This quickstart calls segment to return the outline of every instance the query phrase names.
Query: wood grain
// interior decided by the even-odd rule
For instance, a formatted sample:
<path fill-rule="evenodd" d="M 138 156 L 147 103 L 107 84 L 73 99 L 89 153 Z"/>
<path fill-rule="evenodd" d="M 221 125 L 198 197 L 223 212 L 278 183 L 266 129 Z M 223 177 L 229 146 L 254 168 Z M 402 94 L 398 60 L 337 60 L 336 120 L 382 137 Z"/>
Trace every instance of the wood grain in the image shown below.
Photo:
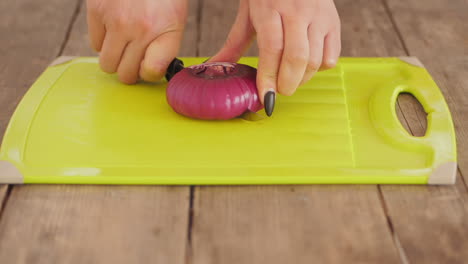
<path fill-rule="evenodd" d="M 68 56 L 98 56 L 98 53 L 92 49 L 88 33 L 87 21 L 86 10 L 86 1 L 80 0 L 81 2 L 79 10 L 75 20 L 72 25 L 72 29 L 66 42 L 63 51 L 61 55 Z"/>
<path fill-rule="evenodd" d="M 388 2 L 389 11 L 393 14 L 394 21 L 410 54 L 419 58 L 427 68 L 443 92 L 451 110 L 457 132 L 459 169 L 466 176 L 468 169 L 468 123 L 466 117 L 468 113 L 468 82 L 465 75 L 468 70 L 468 58 L 466 51 L 468 36 L 468 26 L 463 18 L 468 10 L 468 3 L 464 1 L 452 1 L 448 4 L 438 1 L 426 1 L 424 5 L 418 4 L 418 1 L 402 1 L 392 0 Z M 399 238 L 402 246 L 410 263 L 465 263 L 468 258 L 468 252 L 464 249 L 468 248 L 468 210 L 467 191 L 465 183 L 459 173 L 456 186 L 440 187 L 394 186 L 386 186 L 382 188 L 395 231 L 399 234 Z M 425 121 L 425 112 L 413 109 L 417 106 L 407 97 L 399 103 L 405 110 L 405 115 L 410 122 L 412 132 L 416 135 L 423 135 L 427 125 Z"/>
<path fill-rule="evenodd" d="M 313 262 L 322 263 L 400 263 L 400 256 L 381 204 L 380 195 L 376 186 L 313 186 L 223 187 L 198 187 L 195 192 L 192 244 L 192 263 L 308 263 Z M 372 1 L 339 1 L 338 5 L 343 17 L 343 46 L 345 55 L 377 56 L 381 54 L 405 55 L 381 3 Z M 235 4 L 225 2 L 221 5 L 214 1 L 204 1 L 206 12 L 216 15 L 203 16 L 202 35 L 200 46 L 201 54 L 214 54 L 224 41 L 215 37 L 216 33 L 224 37 L 234 19 L 229 13 L 235 10 Z"/>
<path fill-rule="evenodd" d="M 0 120 L 1 129 L 0 134 L 3 138 L 3 136 L 6 125 L 17 104 L 25 92 L 48 64 L 52 59 L 56 57 L 60 50 L 61 44 L 66 33 L 69 19 L 75 10 L 76 0 L 59 1 L 57 0 L 51 1 L 46 4 L 39 1 L 25 0 L 4 0 L 0 2 L 0 34 L 2 37 L 0 43 Z M 35 12 L 40 9 L 42 12 Z"/>
<path fill-rule="evenodd" d="M 465 182 L 468 178 L 468 121 L 466 117 L 468 110 L 468 80 L 465 75 L 468 70 L 468 23 L 466 23 L 466 15 L 468 11 L 468 2 L 464 0 L 450 1 L 450 5 L 442 1 L 431 0 L 422 5 L 417 1 L 407 1 L 389 0 L 388 5 L 390 10 L 393 14 L 395 22 L 410 53 L 420 58 L 443 92 L 452 113 L 456 129 L 458 142 L 459 166 L 462 173 L 465 177 Z"/>
<path fill-rule="evenodd" d="M 200 56 L 212 56 L 223 47 L 236 16 L 238 8 L 239 1 L 224 1 L 202 0 L 202 12 L 200 24 L 200 40 L 198 44 L 198 48 Z M 254 41 L 251 46 L 243 56 L 258 56 L 258 47 L 255 41 Z"/>
<path fill-rule="evenodd" d="M 382 186 L 381 190 L 385 203 L 387 215 L 392 228 L 396 244 L 400 246 L 401 258 L 412 263 L 462 263 L 467 260 L 466 252 L 460 248 L 467 248 L 468 228 L 466 198 L 467 192 L 463 181 L 459 177 L 455 186 L 440 187 L 430 186 Z M 461 41 L 454 39 L 459 44 L 453 44 L 452 39 L 445 36 L 435 36 L 432 29 L 440 26 L 432 15 L 444 11 L 438 9 L 442 4 L 435 1 L 431 5 L 435 8 L 427 15 L 421 14 L 428 7 L 422 7 L 419 1 L 400 1 L 400 9 L 393 9 L 389 16 L 381 11 L 367 15 L 365 19 L 371 21 L 362 24 L 352 33 L 345 28 L 343 33 L 344 53 L 351 55 L 366 54 L 370 51 L 366 45 L 351 45 L 357 39 L 362 39 L 368 36 L 372 39 L 380 33 L 368 29 L 361 29 L 363 25 L 375 24 L 371 17 L 386 16 L 399 25 L 417 30 L 421 30 L 422 24 L 433 23 L 425 30 L 429 35 L 416 37 L 416 32 L 402 30 L 400 26 L 396 28 L 403 37 L 404 42 L 396 43 L 397 38 L 386 40 L 393 45 L 372 45 L 377 54 L 368 54 L 372 56 L 398 56 L 403 54 L 417 56 L 425 63 L 433 61 L 441 67 L 440 60 L 435 59 L 434 54 L 446 49 L 457 49 L 461 53 Z M 420 136 L 425 135 L 426 125 L 426 115 L 420 105 L 415 101 L 411 95 L 401 95 L 398 103 L 405 120 L 404 124 L 413 135 Z M 443 91 L 444 79 L 448 87 L 461 82 L 461 75 L 448 81 L 447 76 L 434 74 L 435 70 L 428 69 Z M 411 45 L 405 40 L 409 37 L 416 40 L 437 39 L 444 43 L 449 42 L 447 48 L 441 45 L 420 43 L 414 45 L 414 53 Z M 459 109 L 467 103 L 463 101 L 466 96 L 459 92 L 457 97 L 462 96 L 457 103 L 452 103 L 452 91 L 447 89 L 445 93 L 451 108 Z M 453 57 L 450 60 L 450 69 L 466 69 Z M 343 17 L 344 27 L 352 28 L 354 23 L 349 23 L 348 17 Z M 466 31 L 456 33 L 456 38 L 467 36 Z M 461 120 L 455 120 L 456 127 L 465 125 Z M 455 74 L 444 66 L 445 74 Z M 426 52 L 432 56 L 425 59 L 421 55 Z M 348 6 L 341 5 L 340 10 L 347 10 Z M 389 27 L 390 23 L 385 27 L 380 27 L 380 32 L 384 29 Z M 468 10 L 468 8 L 459 6 L 460 10 Z M 448 17 L 450 12 L 446 14 L 437 16 Z M 466 150 L 466 146 L 462 146 L 462 152 Z M 447 5 L 449 9 L 453 10 L 453 6 Z M 443 28 L 452 27 L 444 24 Z M 421 20 L 418 25 L 416 18 Z M 405 53 L 408 48 L 410 53 Z M 460 27 L 453 25 L 456 29 Z"/>
<path fill-rule="evenodd" d="M 50 1 L 45 5 L 39 1 L 27 0 L 5 0 L 0 2 L 0 35 L 2 36 L 0 44 L 0 143 L 3 138 L 4 133 L 11 116 L 19 101 L 27 89 L 39 75 L 47 64 L 59 53 L 62 41 L 66 34 L 68 22 L 74 11 L 76 6 L 76 0 L 61 1 L 57 0 Z M 6 185 L 2 185 L 0 193 L 0 201 L 4 200 L 6 193 Z M 37 10 L 41 10 L 41 12 L 34 12 Z"/>
<path fill-rule="evenodd" d="M 467 222 L 468 218 L 468 211 L 466 190 L 462 184 L 458 184 L 453 187 L 439 187 L 431 186 L 427 187 L 409 186 L 384 186 L 383 189 L 384 198 L 388 206 L 388 213 L 392 220 L 393 226 L 403 248 L 406 256 L 410 263 L 466 263 L 467 256 L 466 247 L 467 249 L 468 226 Z"/>
<path fill-rule="evenodd" d="M 193 263 L 355 263 L 399 263 L 399 257 L 387 227 L 385 218 L 374 186 L 294 186 L 268 186 L 264 187 L 200 187 L 195 194 L 195 209 L 192 239 L 193 253 Z"/>
<path fill-rule="evenodd" d="M 6 205 L 0 224 L 0 263 L 184 263 L 186 258 L 186 247 L 189 205 L 189 187 L 127 186 L 110 186 L 46 185 L 14 187 Z M 65 41 L 64 52 L 68 55 L 90 56 L 95 54 L 89 47 L 86 25 L 85 6 L 81 2 L 81 10 L 77 15 L 68 38 L 64 32 L 49 43 L 51 49 Z M 192 45 L 193 35 L 197 35 L 197 9 L 198 1 L 192 1 L 188 29 L 191 29 L 185 41 L 183 52 L 187 55 L 196 56 L 196 46 Z M 33 11 L 40 13 L 45 7 L 60 10 L 57 0 L 55 5 L 38 5 Z M 72 13 L 61 21 L 54 21 L 49 23 L 63 25 L 65 29 Z M 34 40 L 23 44 L 19 39 L 17 44 L 33 50 Z M 43 67 L 50 62 L 57 54 L 52 53 Z M 49 28 L 41 27 L 35 30 L 46 32 Z M 33 58 L 42 54 L 36 52 L 29 55 Z M 32 81 L 35 76 L 30 74 L 28 81 Z M 12 82 L 11 86 L 16 87 L 17 83 Z M 64 7 L 71 4 L 63 3 Z"/>
<path fill-rule="evenodd" d="M 0 258 L 3 263 L 183 263 L 184 259 L 187 218 L 187 206 L 188 194 L 184 188 L 129 186 L 110 187 L 98 186 L 23 186 L 14 188 L 6 207 L 0 228 Z"/>
<path fill-rule="evenodd" d="M 10 119 L 11 113 L 0 113 L 0 143 L 1 143 L 3 139 L 4 133 L 6 130 Z M 7 105 L 2 106 L 4 107 L 0 106 L 0 111 L 4 111 L 7 112 L 7 110 L 3 110 L 2 108 L 6 108 L 9 106 Z M 3 95 L 4 93 L 6 97 L 7 96 L 7 89 L 4 89 Z M 8 93 L 15 94 L 13 93 L 9 91 Z M 0 88 L 0 93 L 2 93 L 1 90 Z M 11 95 L 10 95 L 8 96 L 13 96 Z"/>
<path fill-rule="evenodd" d="M 395 239 L 401 247 L 400 252 L 403 259 L 408 259 L 410 263 L 462 263 L 466 256 L 463 250 L 458 250 L 467 246 L 466 241 L 468 227 L 466 219 L 466 189 L 459 177 L 456 186 L 440 187 L 402 186 L 382 186 L 382 191 L 386 206 L 388 216 L 394 232 Z M 415 137 L 424 135 L 426 127 L 426 115 L 420 105 L 416 103 L 410 95 L 400 96 L 399 104 L 409 129 Z M 407 9 L 407 2 L 401 2 L 401 10 L 393 10 L 392 14 L 395 20 L 407 26 L 415 26 L 414 21 L 403 21 L 399 17 L 404 9 L 408 16 L 417 17 L 429 20 L 434 18 L 430 16 L 421 16 L 417 13 L 421 6 L 418 1 L 410 1 L 414 8 Z M 408 43 L 404 41 L 402 45 L 394 45 L 402 50 L 395 53 L 379 52 L 379 56 L 398 55 L 404 52 Z M 403 38 L 414 33 L 401 31 Z M 436 47 L 430 47 L 430 54 L 434 53 Z M 409 55 L 415 55 L 421 58 L 418 53 L 413 53 L 411 49 Z M 424 46 L 421 42 L 416 49 L 420 50 Z M 433 77 L 440 83 L 437 75 Z"/>
<path fill-rule="evenodd" d="M 199 26 L 201 18 L 199 13 L 201 6 L 201 0 L 189 0 L 189 10 L 182 43 L 180 51 L 178 56 L 199 56 L 198 51 L 197 43 L 199 39 L 200 32 L 199 31 L 200 27 Z"/>
<path fill-rule="evenodd" d="M 342 56 L 373 57 L 400 56 L 405 56 L 406 54 L 402 45 L 387 13 L 380 1 L 372 1 L 372 3 L 365 1 L 339 0 L 335 1 L 341 21 L 342 39 Z"/>
<path fill-rule="evenodd" d="M 409 94 L 400 94 L 398 98 L 398 104 L 400 108 L 405 110 L 404 118 L 408 127 L 407 131 L 414 136 L 421 137 L 425 135 L 427 127 L 427 115 L 424 110 L 422 106 L 413 95 Z"/>
<path fill-rule="evenodd" d="M 7 192 L 9 187 L 8 185 L 3 184 L 1 185 L 0 186 L 0 220 L 1 218 L 1 217 L 4 205 L 6 201 L 7 196 Z"/>

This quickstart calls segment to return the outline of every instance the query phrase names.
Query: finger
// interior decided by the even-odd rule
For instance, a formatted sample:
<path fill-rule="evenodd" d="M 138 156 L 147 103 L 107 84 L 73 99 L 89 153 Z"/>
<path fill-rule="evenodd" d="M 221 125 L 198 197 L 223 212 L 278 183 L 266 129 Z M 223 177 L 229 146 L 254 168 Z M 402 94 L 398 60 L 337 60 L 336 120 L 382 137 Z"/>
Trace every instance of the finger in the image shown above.
<path fill-rule="evenodd" d="M 103 71 L 109 73 L 114 73 L 116 72 L 122 56 L 125 48 L 128 42 L 123 38 L 121 34 L 114 32 L 108 32 L 105 37 L 102 47 L 102 52 L 101 50 L 99 61 L 100 61 L 100 65 Z"/>
<path fill-rule="evenodd" d="M 341 39 L 340 32 L 339 30 L 336 30 L 332 31 L 326 36 L 324 46 L 324 57 L 321 68 L 320 70 L 324 70 L 333 68 L 336 66 L 341 50 Z"/>
<path fill-rule="evenodd" d="M 261 102 L 264 103 L 265 94 L 269 91 L 276 93 L 277 89 L 277 79 L 284 45 L 283 42 L 282 24 L 280 15 L 276 13 L 267 22 L 257 30 L 257 38 L 259 50 L 259 58 L 257 74 L 257 85 Z"/>
<path fill-rule="evenodd" d="M 140 69 L 140 75 L 142 79 L 152 82 L 160 80 L 163 77 L 167 70 L 167 68 L 173 59 L 177 56 L 182 38 L 182 31 L 170 31 L 159 36 L 151 42 L 146 50 Z"/>
<path fill-rule="evenodd" d="M 295 92 L 303 77 L 308 63 L 309 51 L 309 44 L 307 30 L 307 24 L 296 21 L 292 21 L 284 19 L 283 21 L 284 41 L 285 45 L 281 61 L 278 79 L 278 92 L 284 95 L 291 95 Z"/>
<path fill-rule="evenodd" d="M 302 84 L 310 80 L 316 73 L 319 69 L 322 63 L 324 46 L 324 35 L 317 29 L 311 24 L 308 29 L 309 49 L 309 57 L 306 69 L 301 84 Z"/>
<path fill-rule="evenodd" d="M 129 43 L 126 48 L 119 65 L 117 70 L 120 81 L 127 84 L 132 84 L 138 81 L 140 66 L 143 59 L 147 44 L 143 42 L 138 41 L 134 41 Z"/>
<path fill-rule="evenodd" d="M 247 50 L 251 43 L 255 34 L 253 27 L 250 22 L 249 16 L 248 3 L 247 1 L 240 1 L 239 10 L 238 14 L 224 45 L 218 53 L 209 59 L 209 61 L 222 61 L 237 62 L 245 51 Z"/>
<path fill-rule="evenodd" d="M 87 19 L 88 29 L 91 45 L 91 46 L 96 52 L 100 52 L 103 44 L 104 39 L 106 32 L 105 27 L 101 20 L 99 19 L 99 15 L 95 9 L 88 4 Z"/>

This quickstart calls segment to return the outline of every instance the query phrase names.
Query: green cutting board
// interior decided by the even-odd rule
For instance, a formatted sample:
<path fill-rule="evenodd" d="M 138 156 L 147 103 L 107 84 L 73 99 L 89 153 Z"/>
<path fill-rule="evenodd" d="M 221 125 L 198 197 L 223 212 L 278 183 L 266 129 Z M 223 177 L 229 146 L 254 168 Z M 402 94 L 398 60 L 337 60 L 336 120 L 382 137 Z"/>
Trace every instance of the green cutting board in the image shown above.
<path fill-rule="evenodd" d="M 446 184 L 454 184 L 456 172 L 456 147 L 454 130 L 450 113 L 442 94 L 430 75 L 415 58 L 342 58 L 334 69 L 318 73 L 312 80 L 301 86 L 292 97 L 278 96 L 275 112 L 272 117 L 251 121 L 242 118 L 226 121 L 205 121 L 189 119 L 174 112 L 166 102 L 165 91 L 167 83 L 127 85 L 118 82 L 117 77 L 100 71 L 97 58 L 60 58 L 46 69 L 20 102 L 9 124 L 0 151 L 0 182 L 7 183 L 129 184 L 309 184 L 315 183 Z M 395 111 L 396 97 L 403 92 L 409 92 L 419 100 L 428 114 L 428 128 L 425 137 L 412 137 L 400 124 Z M 187 66 L 203 62 L 207 58 L 181 58 Z M 240 62 L 257 67 L 257 58 L 243 58 Z"/>

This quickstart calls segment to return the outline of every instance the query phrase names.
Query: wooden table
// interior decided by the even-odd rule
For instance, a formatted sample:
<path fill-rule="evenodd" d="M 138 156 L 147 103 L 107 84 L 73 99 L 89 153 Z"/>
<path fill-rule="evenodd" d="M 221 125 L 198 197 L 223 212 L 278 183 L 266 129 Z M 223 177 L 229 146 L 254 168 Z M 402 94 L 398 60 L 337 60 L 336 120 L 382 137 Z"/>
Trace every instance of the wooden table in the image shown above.
<path fill-rule="evenodd" d="M 458 137 L 459 171 L 456 185 L 443 187 L 366 185 L 362 186 L 278 186 L 220 187 L 102 186 L 0 186 L 0 263 L 192 263 L 196 264 L 249 263 L 468 263 L 468 81 L 468 2 L 464 0 L 336 0 L 342 22 L 343 56 L 417 56 L 425 65 L 443 91 L 453 115 Z M 11 115 L 20 99 L 32 83 L 52 60 L 59 55 L 95 55 L 88 45 L 84 0 L 1 0 L 0 6 L 0 137 Z M 211 56 L 221 46 L 234 19 L 238 1 L 191 0 L 189 20 L 180 56 Z M 423 135 L 425 130 L 425 115 L 411 96 L 401 96 L 398 104 L 401 120 L 413 135 Z M 256 55 L 254 46 L 246 55 Z"/>

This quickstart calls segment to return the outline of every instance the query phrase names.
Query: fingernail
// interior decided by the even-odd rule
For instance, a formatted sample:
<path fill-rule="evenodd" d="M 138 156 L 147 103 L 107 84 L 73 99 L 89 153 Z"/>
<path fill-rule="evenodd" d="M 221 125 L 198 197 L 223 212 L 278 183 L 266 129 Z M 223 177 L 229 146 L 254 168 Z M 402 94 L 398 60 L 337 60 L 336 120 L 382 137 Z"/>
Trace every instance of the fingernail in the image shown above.
<path fill-rule="evenodd" d="M 174 59 L 170 64 L 168 67 L 165 77 L 166 77 L 167 81 L 171 81 L 169 80 L 172 79 L 173 76 L 183 69 L 184 69 L 184 63 L 180 60 L 178 58 L 174 58 Z"/>
<path fill-rule="evenodd" d="M 276 95 L 274 91 L 269 91 L 265 94 L 264 99 L 264 105 L 267 116 L 271 116 L 273 112 L 275 104 L 275 99 Z"/>
<path fill-rule="evenodd" d="M 337 63 L 338 62 L 334 59 L 330 59 L 326 61 L 324 65 L 323 64 L 321 68 L 320 69 L 321 71 L 331 69 L 335 67 Z"/>

